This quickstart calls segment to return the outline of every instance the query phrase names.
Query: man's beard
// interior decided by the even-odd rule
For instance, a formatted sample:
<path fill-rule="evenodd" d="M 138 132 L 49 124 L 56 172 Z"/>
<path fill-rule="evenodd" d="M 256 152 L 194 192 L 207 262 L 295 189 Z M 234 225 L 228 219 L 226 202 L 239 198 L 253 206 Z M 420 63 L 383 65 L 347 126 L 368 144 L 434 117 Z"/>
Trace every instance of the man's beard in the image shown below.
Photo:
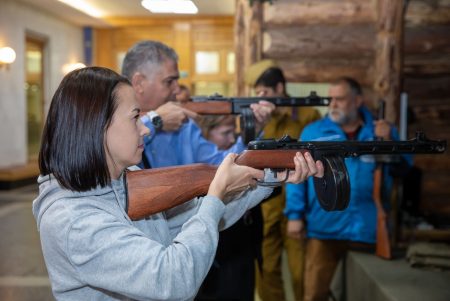
<path fill-rule="evenodd" d="M 329 112 L 329 116 L 332 121 L 340 125 L 345 125 L 351 123 L 356 120 L 357 120 L 358 116 L 358 112 L 356 110 L 350 112 L 346 114 L 345 112 L 340 109 L 330 109 Z"/>

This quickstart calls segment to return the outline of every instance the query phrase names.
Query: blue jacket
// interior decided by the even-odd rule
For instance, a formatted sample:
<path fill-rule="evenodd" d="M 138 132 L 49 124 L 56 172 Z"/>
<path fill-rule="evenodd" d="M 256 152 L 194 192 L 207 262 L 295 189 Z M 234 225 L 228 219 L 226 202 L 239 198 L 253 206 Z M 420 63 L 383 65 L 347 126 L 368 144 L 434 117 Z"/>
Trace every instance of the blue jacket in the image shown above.
<path fill-rule="evenodd" d="M 372 197 L 373 187 L 373 177 L 375 166 L 375 161 L 373 155 L 366 155 L 354 158 L 345 158 L 345 162 L 349 175 L 351 186 L 350 200 L 348 208 L 342 211 L 328 212 L 322 209 L 316 196 L 312 178 L 301 184 L 286 184 L 286 203 L 285 214 L 289 220 L 306 218 L 306 234 L 308 238 L 346 240 L 370 243 L 375 243 L 376 219 L 376 207 Z M 305 127 L 300 137 L 301 141 L 343 141 L 348 139 L 342 129 L 327 116 Z M 360 110 L 364 120 L 364 124 L 357 136 L 357 141 L 367 141 L 374 140 L 374 128 L 372 115 L 364 106 Z M 391 136 L 394 140 L 398 140 L 398 134 L 392 126 Z"/>
<path fill-rule="evenodd" d="M 219 165 L 228 153 L 240 153 L 247 148 L 240 137 L 234 145 L 228 150 L 219 150 L 215 144 L 205 139 L 202 135 L 200 128 L 191 120 L 183 124 L 179 130 L 172 132 L 159 132 L 155 134 L 154 127 L 147 116 L 143 116 L 141 119 L 146 126 L 150 129 L 150 135 L 144 138 L 145 150 L 145 154 L 150 163 L 153 168 L 181 165 L 196 163 L 206 163 L 215 165 Z"/>

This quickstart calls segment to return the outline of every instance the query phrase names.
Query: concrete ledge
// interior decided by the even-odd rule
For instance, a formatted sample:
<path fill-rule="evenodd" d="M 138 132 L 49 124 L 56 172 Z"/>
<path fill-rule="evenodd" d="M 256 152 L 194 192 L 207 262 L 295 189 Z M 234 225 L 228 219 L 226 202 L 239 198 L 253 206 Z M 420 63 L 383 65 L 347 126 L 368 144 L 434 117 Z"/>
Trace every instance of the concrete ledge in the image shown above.
<path fill-rule="evenodd" d="M 450 275 L 449 271 L 442 271 L 413 268 L 409 265 L 405 258 L 401 258 L 393 260 L 387 260 L 381 259 L 371 254 L 366 254 L 354 252 L 349 252 L 346 261 L 346 300 L 351 301 L 404 301 L 443 300 L 450 300 Z"/>

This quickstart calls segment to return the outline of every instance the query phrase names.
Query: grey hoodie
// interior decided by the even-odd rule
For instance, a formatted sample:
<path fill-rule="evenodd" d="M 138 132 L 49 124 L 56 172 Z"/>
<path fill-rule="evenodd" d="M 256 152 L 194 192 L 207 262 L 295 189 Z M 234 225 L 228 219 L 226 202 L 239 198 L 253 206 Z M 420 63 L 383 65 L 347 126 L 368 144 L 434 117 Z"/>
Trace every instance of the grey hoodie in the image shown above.
<path fill-rule="evenodd" d="M 80 193 L 67 190 L 61 187 L 53 176 L 42 176 L 38 179 L 40 193 L 33 203 L 33 213 L 36 219 L 45 261 L 51 282 L 54 296 L 59 300 L 190 300 L 194 298 L 213 261 L 218 241 L 218 229 L 226 228 L 238 220 L 246 210 L 254 206 L 270 194 L 272 189 L 261 187 L 243 194 L 239 199 L 226 204 L 214 197 L 198 198 L 163 213 L 156 214 L 144 220 L 131 221 L 125 211 L 125 197 L 122 179 L 113 182 L 110 186 Z"/>

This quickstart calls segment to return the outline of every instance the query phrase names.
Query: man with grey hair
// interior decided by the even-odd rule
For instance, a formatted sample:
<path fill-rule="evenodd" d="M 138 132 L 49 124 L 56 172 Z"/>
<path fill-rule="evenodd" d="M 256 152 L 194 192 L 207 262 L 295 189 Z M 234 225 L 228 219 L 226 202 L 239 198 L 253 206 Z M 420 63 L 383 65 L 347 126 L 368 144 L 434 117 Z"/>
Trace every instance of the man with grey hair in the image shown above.
<path fill-rule="evenodd" d="M 376 207 L 373 197 L 373 184 L 376 161 L 372 154 L 358 157 L 344 159 L 351 185 L 350 200 L 347 210 L 328 212 L 320 207 L 318 199 L 314 189 L 314 183 L 309 181 L 302 185 L 286 184 L 286 207 L 284 212 L 288 219 L 287 230 L 289 236 L 300 240 L 306 236 L 306 251 L 304 281 L 304 301 L 330 300 L 330 291 L 329 287 L 338 262 L 345 255 L 346 251 L 353 249 L 372 249 L 376 239 Z M 385 120 L 375 120 L 363 101 L 363 96 L 361 87 L 357 81 L 348 77 L 342 77 L 331 83 L 329 90 L 330 103 L 327 116 L 306 126 L 301 133 L 300 140 L 305 141 L 371 141 L 378 137 L 388 140 L 398 140 L 398 133 L 394 127 Z M 384 184 L 385 192 L 389 193 L 392 184 L 390 175 L 385 171 Z M 403 156 L 407 163 L 411 161 L 411 156 Z"/>
<path fill-rule="evenodd" d="M 154 41 L 143 41 L 134 45 L 127 53 L 122 66 L 122 74 L 130 80 L 135 91 L 136 96 L 143 112 L 154 112 L 161 117 L 156 121 L 161 121 L 160 124 L 150 124 L 154 130 L 173 131 L 178 129 L 188 117 L 192 118 L 196 117 L 196 113 L 182 108 L 173 103 L 180 88 L 178 82 L 179 77 L 178 64 L 178 56 L 173 49 L 162 43 Z M 152 114 L 151 119 L 156 115 Z"/>
<path fill-rule="evenodd" d="M 150 129 L 150 134 L 145 140 L 145 151 L 143 157 L 144 166 L 160 167 L 198 163 L 219 164 L 229 152 L 240 153 L 246 148 L 241 138 L 228 150 L 218 150 L 217 146 L 203 138 L 200 129 L 191 119 L 196 118 L 197 114 L 180 106 L 175 102 L 176 96 L 180 89 L 178 83 L 179 75 L 177 54 L 172 48 L 160 42 L 154 41 L 141 41 L 129 49 L 124 59 L 121 73 L 129 79 L 135 91 L 136 97 L 141 109 L 146 114 L 141 117 L 142 122 Z M 275 108 L 273 104 L 262 100 L 257 104 L 251 105 L 256 121 L 255 129 L 262 129 L 269 119 L 272 112 Z"/>

